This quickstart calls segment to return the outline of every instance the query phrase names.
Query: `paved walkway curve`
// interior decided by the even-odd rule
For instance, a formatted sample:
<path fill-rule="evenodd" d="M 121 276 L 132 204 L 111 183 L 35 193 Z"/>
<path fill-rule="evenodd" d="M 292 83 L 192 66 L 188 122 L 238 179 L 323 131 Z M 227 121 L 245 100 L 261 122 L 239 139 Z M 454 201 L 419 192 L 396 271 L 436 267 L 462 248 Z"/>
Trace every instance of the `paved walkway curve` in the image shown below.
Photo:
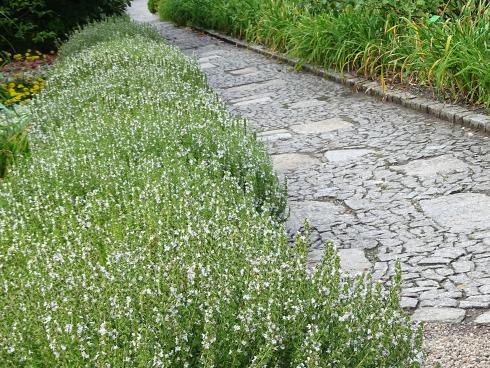
<path fill-rule="evenodd" d="M 313 230 L 310 260 L 312 265 L 320 260 L 324 241 L 333 240 L 340 250 L 343 267 L 352 271 L 370 270 L 376 279 L 387 280 L 392 275 L 396 258 L 400 260 L 403 272 L 403 306 L 415 310 L 414 319 L 457 321 L 490 318 L 490 314 L 480 315 L 490 309 L 490 139 L 486 136 L 377 99 L 356 93 L 343 86 L 306 73 L 297 73 L 289 67 L 245 49 L 240 49 L 210 37 L 160 21 L 146 11 L 146 1 L 140 0 L 135 2 L 129 12 L 134 19 L 153 23 L 167 40 L 198 60 L 212 88 L 229 106 L 231 111 L 247 117 L 260 138 L 269 146 L 276 170 L 288 178 L 291 217 L 288 222 L 289 232 L 301 229 L 304 217 L 308 217 Z"/>

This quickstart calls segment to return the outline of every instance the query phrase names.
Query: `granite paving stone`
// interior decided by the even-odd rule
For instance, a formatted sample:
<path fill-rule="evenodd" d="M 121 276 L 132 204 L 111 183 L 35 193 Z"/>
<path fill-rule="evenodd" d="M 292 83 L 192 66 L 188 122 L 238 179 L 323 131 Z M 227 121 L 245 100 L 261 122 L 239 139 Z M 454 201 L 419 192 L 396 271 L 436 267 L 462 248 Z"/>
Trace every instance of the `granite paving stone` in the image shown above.
<path fill-rule="evenodd" d="M 352 123 L 346 121 L 340 118 L 331 118 L 323 120 L 305 123 L 295 124 L 290 127 L 290 129 L 297 133 L 304 134 L 319 134 L 333 131 L 341 129 L 346 129 L 352 127 Z"/>
<path fill-rule="evenodd" d="M 475 319 L 475 323 L 480 324 L 486 324 L 490 325 L 490 312 L 486 312 L 480 315 Z"/>
<path fill-rule="evenodd" d="M 369 271 L 371 269 L 372 265 L 366 257 L 364 251 L 360 249 L 339 249 L 339 255 L 342 269 L 352 274 L 357 274 Z"/>
<path fill-rule="evenodd" d="M 319 164 L 321 161 L 318 159 L 307 154 L 297 153 L 284 153 L 271 156 L 275 168 L 279 171 L 294 170 L 294 169 L 303 168 Z"/>
<path fill-rule="evenodd" d="M 414 320 L 420 322 L 436 321 L 439 322 L 450 322 L 454 323 L 461 322 L 464 318 L 466 313 L 464 310 L 456 308 L 430 307 L 423 308 L 419 308 L 414 312 L 413 317 Z"/>

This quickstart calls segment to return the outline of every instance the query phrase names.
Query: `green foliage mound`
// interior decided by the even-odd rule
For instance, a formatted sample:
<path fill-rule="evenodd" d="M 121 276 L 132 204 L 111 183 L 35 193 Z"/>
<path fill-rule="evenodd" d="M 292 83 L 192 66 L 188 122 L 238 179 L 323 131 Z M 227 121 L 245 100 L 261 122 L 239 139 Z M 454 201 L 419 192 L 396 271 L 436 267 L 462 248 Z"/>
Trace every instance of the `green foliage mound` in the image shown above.
<path fill-rule="evenodd" d="M 53 47 L 58 38 L 63 38 L 77 27 L 91 21 L 99 20 L 106 16 L 122 14 L 130 1 L 126 0 L 86 0 L 82 1 L 76 0 L 3 0 L 0 4 L 0 50 L 4 51 L 19 52 L 29 48 L 46 50 Z"/>
<path fill-rule="evenodd" d="M 43 92 L 33 103 L 32 159 L 17 160 L 8 177 L 0 183 L 0 361 L 7 366 L 184 367 L 420 367 L 421 355 L 420 335 L 399 307 L 399 279 L 388 292 L 365 278 L 351 279 L 340 274 L 338 256 L 329 244 L 322 264 L 312 272 L 306 272 L 307 237 L 299 237 L 292 248 L 280 222 L 285 203 L 285 191 L 274 175 L 268 155 L 247 129 L 245 121 L 231 117 L 209 88 L 196 63 L 188 60 L 180 51 L 148 36 L 143 29 L 141 34 L 101 43 L 58 60 Z M 107 22 L 98 27 L 111 29 L 115 25 Z M 77 35 L 77 45 L 85 35 L 83 31 Z M 91 40 L 92 27 L 85 34 Z"/>

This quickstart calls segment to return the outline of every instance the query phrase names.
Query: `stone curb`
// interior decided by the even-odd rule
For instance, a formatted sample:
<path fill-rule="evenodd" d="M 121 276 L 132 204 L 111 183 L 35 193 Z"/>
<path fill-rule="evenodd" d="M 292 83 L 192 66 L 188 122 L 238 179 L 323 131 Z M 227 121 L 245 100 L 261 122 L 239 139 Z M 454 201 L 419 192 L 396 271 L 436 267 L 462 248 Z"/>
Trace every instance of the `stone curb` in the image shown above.
<path fill-rule="evenodd" d="M 458 124 L 471 129 L 481 131 L 486 133 L 490 133 L 490 116 L 485 114 L 477 113 L 458 105 L 445 103 L 439 101 L 418 96 L 396 87 L 390 88 L 390 90 L 383 89 L 379 82 L 367 80 L 363 78 L 337 72 L 319 67 L 309 64 L 302 64 L 301 68 L 306 71 L 332 81 L 346 85 L 352 88 L 357 92 L 362 92 L 405 107 L 431 115 L 454 124 Z M 298 65 L 299 59 L 295 59 L 269 50 L 261 45 L 251 44 L 236 38 L 211 30 L 204 29 L 197 27 L 193 27 L 193 29 L 238 47 L 249 49 L 255 52 L 290 65 L 294 66 Z"/>

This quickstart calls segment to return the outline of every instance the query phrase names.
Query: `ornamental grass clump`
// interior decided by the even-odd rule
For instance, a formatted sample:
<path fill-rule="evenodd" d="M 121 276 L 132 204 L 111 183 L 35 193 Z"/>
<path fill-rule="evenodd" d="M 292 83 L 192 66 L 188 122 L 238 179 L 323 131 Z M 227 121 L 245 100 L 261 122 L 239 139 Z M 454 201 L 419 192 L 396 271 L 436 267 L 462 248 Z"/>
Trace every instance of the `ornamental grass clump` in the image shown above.
<path fill-rule="evenodd" d="M 300 64 L 311 63 L 343 72 L 353 72 L 369 79 L 379 79 L 383 87 L 388 83 L 401 83 L 407 86 L 418 85 L 426 88 L 441 99 L 468 104 L 490 106 L 490 75 L 489 71 L 490 49 L 490 2 L 486 0 L 429 0 L 417 1 L 389 0 L 385 1 L 371 0 L 321 1 L 315 0 L 281 0 L 275 1 L 243 0 L 160 0 L 158 9 L 161 19 L 171 20 L 180 25 L 192 25 L 215 29 L 242 37 L 298 59 Z"/>
<path fill-rule="evenodd" d="M 232 118 L 208 86 L 196 63 L 176 49 L 142 34 L 102 43 L 56 61 L 45 90 L 33 101 L 32 159 L 18 160 L 0 186 L 0 359 L 3 366 L 198 367 L 421 367 L 420 334 L 399 307 L 399 279 L 389 291 L 363 277 L 352 279 L 343 275 L 333 246 L 328 244 L 325 259 L 313 272 L 307 272 L 307 236 L 299 236 L 294 247 L 290 246 L 281 221 L 285 205 L 285 190 L 272 171 L 270 159 L 241 119 Z"/>

